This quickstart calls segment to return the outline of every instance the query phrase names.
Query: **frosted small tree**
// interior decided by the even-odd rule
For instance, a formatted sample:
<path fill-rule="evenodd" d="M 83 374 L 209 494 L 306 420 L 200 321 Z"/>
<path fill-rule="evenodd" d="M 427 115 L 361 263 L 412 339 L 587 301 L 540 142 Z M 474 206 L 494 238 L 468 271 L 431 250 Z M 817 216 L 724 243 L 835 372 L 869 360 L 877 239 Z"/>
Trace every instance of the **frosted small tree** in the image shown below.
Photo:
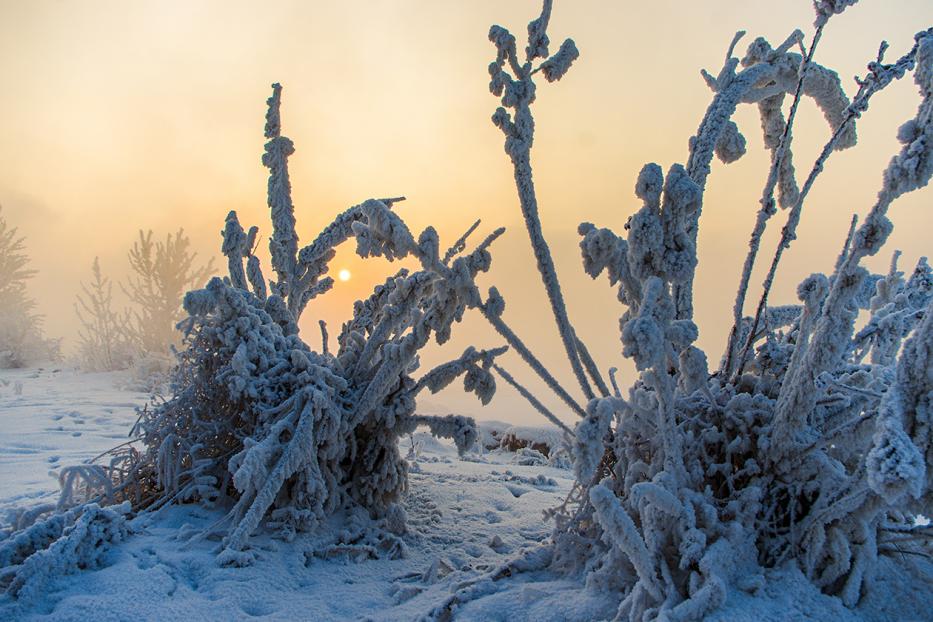
<path fill-rule="evenodd" d="M 78 295 L 75 305 L 75 311 L 82 326 L 79 330 L 78 358 L 83 369 L 90 371 L 111 371 L 128 368 L 133 362 L 134 352 L 130 334 L 130 318 L 128 310 L 120 313 L 113 308 L 112 281 L 102 275 L 98 258 L 95 257 L 92 266 L 92 279 L 89 284 L 81 283 L 82 293 Z"/>
<path fill-rule="evenodd" d="M 29 259 L 25 252 L 25 239 L 19 236 L 17 228 L 9 227 L 5 219 L 0 215 L 0 367 L 21 367 L 33 362 L 58 358 L 58 342 L 44 339 L 41 328 L 41 316 L 35 313 L 35 301 L 26 293 L 27 283 L 35 274 L 35 270 L 28 269 Z"/>
<path fill-rule="evenodd" d="M 132 273 L 123 289 L 135 306 L 130 331 L 135 346 L 142 352 L 157 355 L 167 355 L 171 345 L 179 345 L 182 335 L 176 331 L 176 325 L 184 315 L 181 304 L 184 294 L 192 288 L 203 285 L 214 271 L 212 259 L 202 266 L 197 265 L 197 254 L 191 250 L 191 241 L 180 228 L 175 234 L 168 234 L 163 242 L 153 241 L 153 231 L 144 232 L 140 229 L 138 239 L 129 252 L 128 257 Z"/>
<path fill-rule="evenodd" d="M 437 392 L 462 377 L 464 389 L 488 404 L 497 386 L 491 369 L 504 347 L 481 350 L 470 346 L 454 359 L 421 374 L 418 353 L 432 339 L 443 345 L 465 312 L 482 301 L 474 279 L 491 265 L 490 245 L 505 230 L 497 229 L 468 251 L 465 235 L 444 253 L 435 230 L 429 226 L 416 237 L 392 208 L 404 198 L 369 199 L 342 212 L 307 245 L 300 247 L 287 163 L 294 144 L 280 132 L 281 87 L 275 83 L 266 116 L 264 165 L 269 169 L 268 198 L 273 227 L 269 241 L 274 279 L 267 282 L 254 251 L 259 228 L 243 229 L 235 212 L 227 214 L 220 247 L 227 259 L 228 274 L 184 295 L 185 318 L 179 323 L 185 337 L 173 372 L 170 398 L 142 412 L 134 432 L 144 451 L 121 448 L 108 465 L 83 465 L 63 471 L 63 506 L 82 500 L 131 500 L 140 511 L 179 501 L 230 502 L 228 515 L 211 531 L 225 538 L 220 562 L 237 565 L 251 562 L 251 534 L 265 526 L 284 539 L 315 528 L 331 514 L 342 510 L 367 513 L 375 520 L 373 532 L 340 546 L 364 556 L 401 554 L 404 546 L 394 534 L 404 530 L 405 516 L 398 502 L 408 486 L 408 465 L 399 453 L 398 439 L 425 425 L 433 435 L 452 438 L 461 452 L 470 448 L 477 435 L 473 419 L 456 415 L 434 417 L 417 414 L 416 401 L 421 391 Z M 334 281 L 326 275 L 337 246 L 353 238 L 360 257 L 413 258 L 419 269 L 402 269 L 375 287 L 371 296 L 354 304 L 353 316 L 343 325 L 332 351 L 325 336 L 320 352 L 314 350 L 300 337 L 297 322 L 310 301 L 330 290 Z M 181 288 L 191 261 L 179 262 L 186 269 L 161 270 L 159 256 L 173 253 L 151 243 L 151 236 L 142 235 L 132 256 L 138 272 L 153 276 L 136 280 L 136 300 L 162 304 L 165 311 L 175 310 L 157 282 L 166 271 L 176 276 L 170 282 Z M 185 237 L 169 240 L 186 248 Z"/>

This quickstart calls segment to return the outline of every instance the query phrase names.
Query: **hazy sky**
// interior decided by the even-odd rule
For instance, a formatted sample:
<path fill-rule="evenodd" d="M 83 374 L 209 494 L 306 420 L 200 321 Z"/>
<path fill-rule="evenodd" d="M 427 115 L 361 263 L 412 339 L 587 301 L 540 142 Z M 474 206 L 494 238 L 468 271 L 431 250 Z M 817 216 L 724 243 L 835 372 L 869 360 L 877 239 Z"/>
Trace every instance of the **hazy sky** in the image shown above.
<path fill-rule="evenodd" d="M 271 81 L 284 84 L 283 127 L 298 149 L 289 161 L 300 236 L 307 242 L 340 211 L 369 197 L 406 195 L 398 210 L 415 233 L 432 223 L 449 243 L 479 217 L 484 232 L 503 225 L 509 230 L 493 247 L 493 268 L 482 284 L 496 284 L 507 298 L 506 319 L 573 390 L 524 231 L 501 133 L 488 121 L 498 102 L 488 91 L 486 67 L 494 53 L 485 36 L 491 23 L 506 25 L 524 41 L 525 26 L 541 9 L 534 0 L 387 0 L 331 2 L 0 1 L 0 200 L 4 217 L 24 234 L 38 275 L 31 286 L 50 336 L 65 336 L 66 350 L 77 325 L 72 303 L 97 254 L 106 273 L 121 279 L 126 273 L 126 253 L 139 227 L 163 234 L 184 226 L 204 257 L 219 256 L 220 232 L 227 211 L 236 208 L 244 225 L 258 224 L 265 243 L 271 230 L 265 205 L 266 169 L 261 166 L 263 115 Z M 797 26 L 811 37 L 813 17 L 810 0 L 660 1 L 556 0 L 549 33 L 555 45 L 573 36 L 582 56 L 561 83 L 539 85 L 533 161 L 544 228 L 552 247 L 572 318 L 602 367 L 619 366 L 626 386 L 632 370 L 621 357 L 617 318 L 623 311 L 604 278 L 595 283 L 582 273 L 576 227 L 583 220 L 619 230 L 639 204 L 631 189 L 644 162 L 681 163 L 711 96 L 698 70 L 718 71 L 735 30 L 748 30 L 747 42 L 761 34 L 777 45 Z M 834 155 L 806 206 L 798 238 L 785 257 L 771 301 L 792 303 L 796 283 L 813 271 L 830 271 L 852 213 L 866 213 L 879 187 L 881 171 L 897 149 L 897 126 L 913 117 L 919 100 L 915 84 L 907 78 L 876 97 L 859 127 L 859 146 Z M 755 107 L 743 106 L 735 118 L 749 143 L 749 155 L 728 167 L 716 162 L 705 195 L 696 304 L 701 343 L 715 363 L 722 350 L 735 287 L 768 164 Z M 891 59 L 910 49 L 913 33 L 933 24 L 933 4 L 927 0 L 866 0 L 830 22 L 815 60 L 837 70 L 848 93 L 883 39 L 889 39 Z M 310 305 L 302 320 L 307 341 L 318 345 L 317 318 L 326 319 L 334 335 L 357 299 L 398 268 L 380 260 L 359 261 L 348 247 L 341 250 L 332 268 L 350 270 L 353 277 Z M 898 201 L 891 212 L 896 228 L 885 251 L 868 264 L 880 271 L 896 247 L 904 251 L 903 270 L 931 251 L 932 195 L 928 188 Z M 456 386 L 428 399 L 427 407 L 527 423 L 538 420 L 520 397 L 505 386 L 485 412 Z M 795 133 L 795 160 L 800 176 L 808 170 L 829 132 L 813 103 L 804 102 Z M 455 329 L 451 344 L 425 353 L 425 364 L 455 358 L 470 343 L 489 348 L 503 341 L 473 314 Z M 513 354 L 503 362 L 552 406 L 553 401 Z M 774 218 L 762 252 L 769 259 L 785 215 Z M 750 300 L 756 300 L 761 277 L 756 275 Z"/>

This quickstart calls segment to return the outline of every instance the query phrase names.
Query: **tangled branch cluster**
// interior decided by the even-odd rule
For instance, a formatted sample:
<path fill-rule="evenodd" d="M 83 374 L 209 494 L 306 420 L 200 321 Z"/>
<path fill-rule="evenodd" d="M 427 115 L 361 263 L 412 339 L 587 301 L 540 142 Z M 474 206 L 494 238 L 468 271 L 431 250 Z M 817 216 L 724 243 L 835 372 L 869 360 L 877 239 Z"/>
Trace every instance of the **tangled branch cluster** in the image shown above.
<path fill-rule="evenodd" d="M 269 243 L 275 279 L 267 284 L 255 251 L 258 228 L 243 229 L 234 211 L 225 219 L 222 250 L 228 261 L 229 277 L 212 279 L 204 289 L 189 292 L 184 299 L 186 343 L 173 378 L 171 399 L 143 412 L 135 430 L 144 451 L 110 467 L 75 467 L 64 474 L 67 497 L 131 499 L 138 508 L 156 508 L 174 501 L 216 502 L 229 497 L 235 502 L 218 529 L 225 540 L 220 562 L 239 565 L 250 562 L 249 537 L 264 523 L 286 539 L 312 528 L 338 509 L 358 504 L 377 517 L 405 518 L 396 502 L 407 485 L 407 464 L 399 454 L 397 439 L 424 424 L 436 435 L 452 438 L 462 452 L 477 438 L 473 420 L 462 416 L 430 417 L 416 414 L 416 397 L 424 388 L 436 393 L 462 375 L 465 389 L 487 404 L 497 388 L 490 367 L 505 348 L 478 350 L 470 346 L 460 357 L 416 378 L 419 352 L 432 337 L 442 345 L 466 310 L 481 304 L 474 278 L 491 267 L 490 245 L 504 230 L 496 230 L 467 254 L 465 237 L 442 256 L 436 231 L 429 227 L 416 238 L 392 208 L 399 199 L 368 200 L 343 212 L 309 245 L 299 249 L 287 164 L 293 145 L 280 131 L 281 86 L 274 85 L 267 115 L 264 165 L 270 169 L 268 197 L 274 229 Z M 338 350 L 331 354 L 325 337 L 322 352 L 313 351 L 299 335 L 297 321 L 308 303 L 334 285 L 326 273 L 337 246 L 353 237 L 360 257 L 415 258 L 420 270 L 401 270 L 354 307 L 354 314 L 337 337 Z"/>
<path fill-rule="evenodd" d="M 533 76 L 540 70 L 549 81 L 562 77 L 578 54 L 572 40 L 534 70 L 531 61 L 546 57 L 551 3 L 545 1 L 542 16 L 530 23 L 526 63 L 517 61 L 515 37 L 497 25 L 489 33 L 498 55 L 490 68 L 492 92 L 503 100 L 492 121 L 506 134 L 505 148 L 513 163 L 520 204 L 570 365 L 587 401 L 580 405 L 503 322 L 503 297 L 493 289 L 483 309 L 487 318 L 546 383 L 581 418 L 573 432 L 575 488 L 567 504 L 554 511 L 553 564 L 570 572 L 583 572 L 590 588 L 620 593 L 619 620 L 699 620 L 724 601 L 728 587 L 754 591 L 763 585 L 763 570 L 792 558 L 816 585 L 852 606 L 857 603 L 879 553 L 910 550 L 909 538 L 922 532 L 913 519 L 933 501 L 933 303 L 933 273 L 923 258 L 908 279 L 893 265 L 888 275 L 872 275 L 858 265 L 864 256 L 876 254 L 893 227 L 885 214 L 894 198 L 926 185 L 933 173 L 933 124 L 930 107 L 933 90 L 933 31 L 919 32 L 912 50 L 892 64 L 885 64 L 882 50 L 850 100 L 835 73 L 811 60 L 827 21 L 854 2 L 817 2 L 816 33 L 808 51 L 798 30 L 776 48 L 761 38 L 754 40 L 741 60 L 732 54 L 743 33 L 736 35 L 719 75 L 702 74 L 715 95 L 693 139 L 686 165 L 673 164 L 665 175 L 656 163 L 643 167 L 634 192 L 644 205 L 626 222 L 624 236 L 586 222 L 579 226 L 584 269 L 594 279 L 605 272 L 626 309 L 620 320 L 622 353 L 633 360 L 640 374 L 625 396 L 615 385 L 611 393 L 569 320 L 539 219 L 530 162 L 534 123 L 530 108 L 536 92 Z M 767 299 L 782 252 L 793 242 L 806 197 L 830 153 L 856 144 L 855 124 L 873 95 L 912 69 L 922 96 L 920 110 L 898 133 L 904 149 L 889 164 L 878 201 L 860 228 L 853 228 L 832 274 L 812 274 L 797 288 L 801 305 L 768 306 Z M 699 333 L 693 317 L 692 285 L 697 264 L 696 243 L 705 187 L 714 155 L 727 164 L 744 155 L 747 143 L 732 118 L 741 103 L 757 104 L 771 165 L 736 300 L 735 324 L 718 371 L 710 373 L 707 354 L 694 345 Z M 791 149 L 793 120 L 803 96 L 811 98 L 824 113 L 832 135 L 801 187 L 797 182 Z M 755 316 L 742 316 L 749 280 L 766 226 L 779 205 L 789 210 Z M 864 329 L 854 331 L 859 312 L 868 316 Z M 782 105 L 787 96 L 793 97 L 787 117 Z M 530 403 L 542 411 L 541 401 L 528 394 Z"/>

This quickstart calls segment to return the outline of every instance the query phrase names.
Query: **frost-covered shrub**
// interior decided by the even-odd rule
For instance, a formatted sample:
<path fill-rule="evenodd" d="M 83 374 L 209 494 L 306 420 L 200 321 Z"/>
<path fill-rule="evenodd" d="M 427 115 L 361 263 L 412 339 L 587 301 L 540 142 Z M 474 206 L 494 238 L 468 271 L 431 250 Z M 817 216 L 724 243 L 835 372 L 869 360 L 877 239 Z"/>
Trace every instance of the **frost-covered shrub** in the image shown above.
<path fill-rule="evenodd" d="M 723 602 L 728 588 L 755 590 L 762 582 L 762 569 L 794 560 L 813 583 L 853 607 L 880 553 L 913 546 L 909 537 L 920 535 L 913 518 L 933 503 L 933 409 L 933 292 L 930 268 L 922 258 L 909 280 L 893 265 L 888 275 L 871 275 L 858 263 L 878 252 L 893 226 L 885 214 L 896 197 L 925 186 L 933 173 L 933 29 L 919 33 L 912 49 L 894 63 L 884 62 L 885 45 L 850 99 L 836 74 L 812 61 L 827 20 L 855 2 L 817 2 L 816 33 L 808 49 L 799 30 L 776 48 L 759 37 L 740 60 L 733 53 L 743 33 L 737 35 L 717 76 L 702 73 L 715 96 L 690 144 L 686 164 L 644 166 L 634 189 L 643 206 L 626 221 L 623 235 L 586 223 L 579 226 L 584 269 L 592 279 L 606 273 L 626 309 L 619 321 L 623 355 L 632 358 L 640 375 L 624 395 L 610 370 L 611 390 L 571 324 L 540 222 L 530 162 L 534 123 L 531 112 L 538 70 L 549 82 L 562 78 L 578 53 L 569 39 L 549 60 L 546 30 L 553 4 L 546 0 L 541 16 L 529 24 L 525 58 L 520 60 L 514 35 L 498 25 L 489 30 L 497 55 L 490 67 L 490 89 L 503 103 L 491 120 L 503 133 L 531 243 L 571 369 L 585 400 L 578 403 L 505 322 L 505 298 L 493 288 L 482 307 L 485 317 L 580 420 L 573 431 L 572 451 L 577 482 L 566 504 L 554 511 L 553 566 L 584 575 L 589 588 L 619 593 L 618 620 L 699 620 Z M 853 229 L 831 274 L 811 274 L 798 288 L 799 305 L 768 306 L 768 295 L 783 252 L 793 241 L 808 193 L 832 152 L 855 145 L 855 124 L 874 94 L 912 70 L 923 99 L 917 114 L 897 134 L 904 147 L 885 171 L 880 196 L 861 227 Z M 719 369 L 710 374 L 708 355 L 694 345 L 700 331 L 693 320 L 692 284 L 698 259 L 696 244 L 705 187 L 714 155 L 726 164 L 743 156 L 747 145 L 732 117 L 741 103 L 757 104 L 771 163 L 734 307 L 734 324 Z M 793 120 L 804 95 L 818 104 L 832 134 L 803 183 L 798 185 L 791 154 Z M 743 316 L 749 281 L 765 228 L 779 205 L 787 209 L 787 219 L 754 316 Z M 493 368 L 550 420 L 555 416 L 502 369 Z M 854 330 L 860 313 L 867 318 L 861 331 Z"/>
<path fill-rule="evenodd" d="M 137 356 L 130 332 L 130 320 L 128 312 L 120 313 L 113 308 L 112 281 L 102 275 L 98 258 L 95 257 L 92 267 L 92 279 L 90 283 L 81 285 L 83 294 L 78 294 L 75 311 L 82 326 L 78 333 L 78 357 L 81 368 L 87 371 L 111 371 L 128 368 Z"/>
<path fill-rule="evenodd" d="M 105 562 L 112 545 L 121 542 L 129 533 L 125 516 L 130 510 L 130 503 L 104 508 L 90 502 L 67 512 L 56 514 L 0 543 L 0 584 L 6 592 L 22 601 L 32 601 L 44 594 L 48 583 L 57 577 L 83 570 L 101 567 Z"/>
<path fill-rule="evenodd" d="M 18 368 L 37 362 L 55 360 L 59 357 L 59 341 L 45 339 L 42 332 L 42 318 L 35 313 L 35 302 L 26 292 L 27 282 L 35 275 L 35 271 L 28 268 L 29 259 L 25 252 L 24 238 L 18 236 L 17 228 L 9 227 L 5 219 L 0 215 L 0 368 Z"/>
<path fill-rule="evenodd" d="M 186 336 L 172 378 L 171 397 L 142 412 L 135 433 L 145 450 L 129 464 L 73 471 L 64 491 L 84 487 L 77 498 L 131 499 L 139 508 L 155 508 L 177 500 L 232 504 L 220 528 L 225 538 L 220 561 L 236 565 L 250 561 L 249 538 L 264 523 L 285 539 L 314 528 L 331 513 L 344 508 L 362 508 L 375 517 L 385 517 L 397 532 L 404 517 L 396 503 L 407 486 L 407 462 L 399 455 L 398 439 L 424 424 L 434 435 L 452 438 L 462 454 L 477 439 L 474 420 L 460 416 L 430 417 L 416 414 L 416 397 L 424 388 L 435 393 L 462 376 L 465 389 L 487 404 L 496 388 L 490 367 L 505 348 L 486 350 L 466 349 L 460 357 L 418 376 L 418 352 L 432 337 L 442 345 L 466 310 L 481 304 L 474 277 L 490 268 L 489 244 L 504 231 L 497 230 L 466 254 L 464 238 L 443 255 L 435 229 L 429 227 L 416 238 L 391 208 L 399 199 L 370 199 L 343 212 L 307 246 L 299 247 L 287 165 L 294 146 L 280 131 L 280 86 L 275 84 L 266 119 L 266 145 L 262 163 L 269 169 L 268 201 L 272 217 L 272 234 L 269 241 L 274 278 L 267 283 L 254 250 L 259 228 L 243 229 L 234 211 L 228 215 L 222 233 L 229 274 L 185 295 L 183 305 L 187 317 L 178 325 Z M 414 258 L 420 270 L 402 269 L 354 306 L 354 316 L 344 324 L 332 352 L 325 332 L 321 351 L 314 351 L 299 335 L 297 322 L 309 301 L 329 290 L 334 281 L 326 275 L 335 247 L 353 237 L 361 257 Z"/>
<path fill-rule="evenodd" d="M 193 288 L 202 286 L 215 271 L 212 258 L 203 267 L 196 264 L 197 254 L 191 250 L 191 241 L 180 228 L 175 234 L 167 234 L 164 241 L 153 241 L 153 231 L 139 231 L 138 237 L 127 255 L 132 274 L 122 288 L 135 307 L 132 311 L 132 320 L 128 323 L 129 335 L 138 354 L 169 358 L 171 346 L 180 344 L 181 336 L 176 329 L 177 323 L 185 316 L 182 306 L 182 299 L 186 292 Z"/>
<path fill-rule="evenodd" d="M 553 453 L 559 451 L 565 442 L 565 436 L 556 428 L 536 426 L 510 426 L 504 431 L 500 446 L 513 452 L 523 448 L 529 448 L 539 452 L 547 458 Z"/>

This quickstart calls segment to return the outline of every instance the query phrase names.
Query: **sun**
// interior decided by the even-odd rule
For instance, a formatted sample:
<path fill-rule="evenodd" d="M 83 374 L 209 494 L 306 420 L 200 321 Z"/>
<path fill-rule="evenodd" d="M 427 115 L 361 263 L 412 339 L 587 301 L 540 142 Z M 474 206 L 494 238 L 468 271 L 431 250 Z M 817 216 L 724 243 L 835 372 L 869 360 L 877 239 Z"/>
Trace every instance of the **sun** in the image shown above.
<path fill-rule="evenodd" d="M 351 274 L 349 270 L 345 269 L 341 269 L 338 274 L 338 277 L 340 281 L 349 281 L 351 277 Z"/>

